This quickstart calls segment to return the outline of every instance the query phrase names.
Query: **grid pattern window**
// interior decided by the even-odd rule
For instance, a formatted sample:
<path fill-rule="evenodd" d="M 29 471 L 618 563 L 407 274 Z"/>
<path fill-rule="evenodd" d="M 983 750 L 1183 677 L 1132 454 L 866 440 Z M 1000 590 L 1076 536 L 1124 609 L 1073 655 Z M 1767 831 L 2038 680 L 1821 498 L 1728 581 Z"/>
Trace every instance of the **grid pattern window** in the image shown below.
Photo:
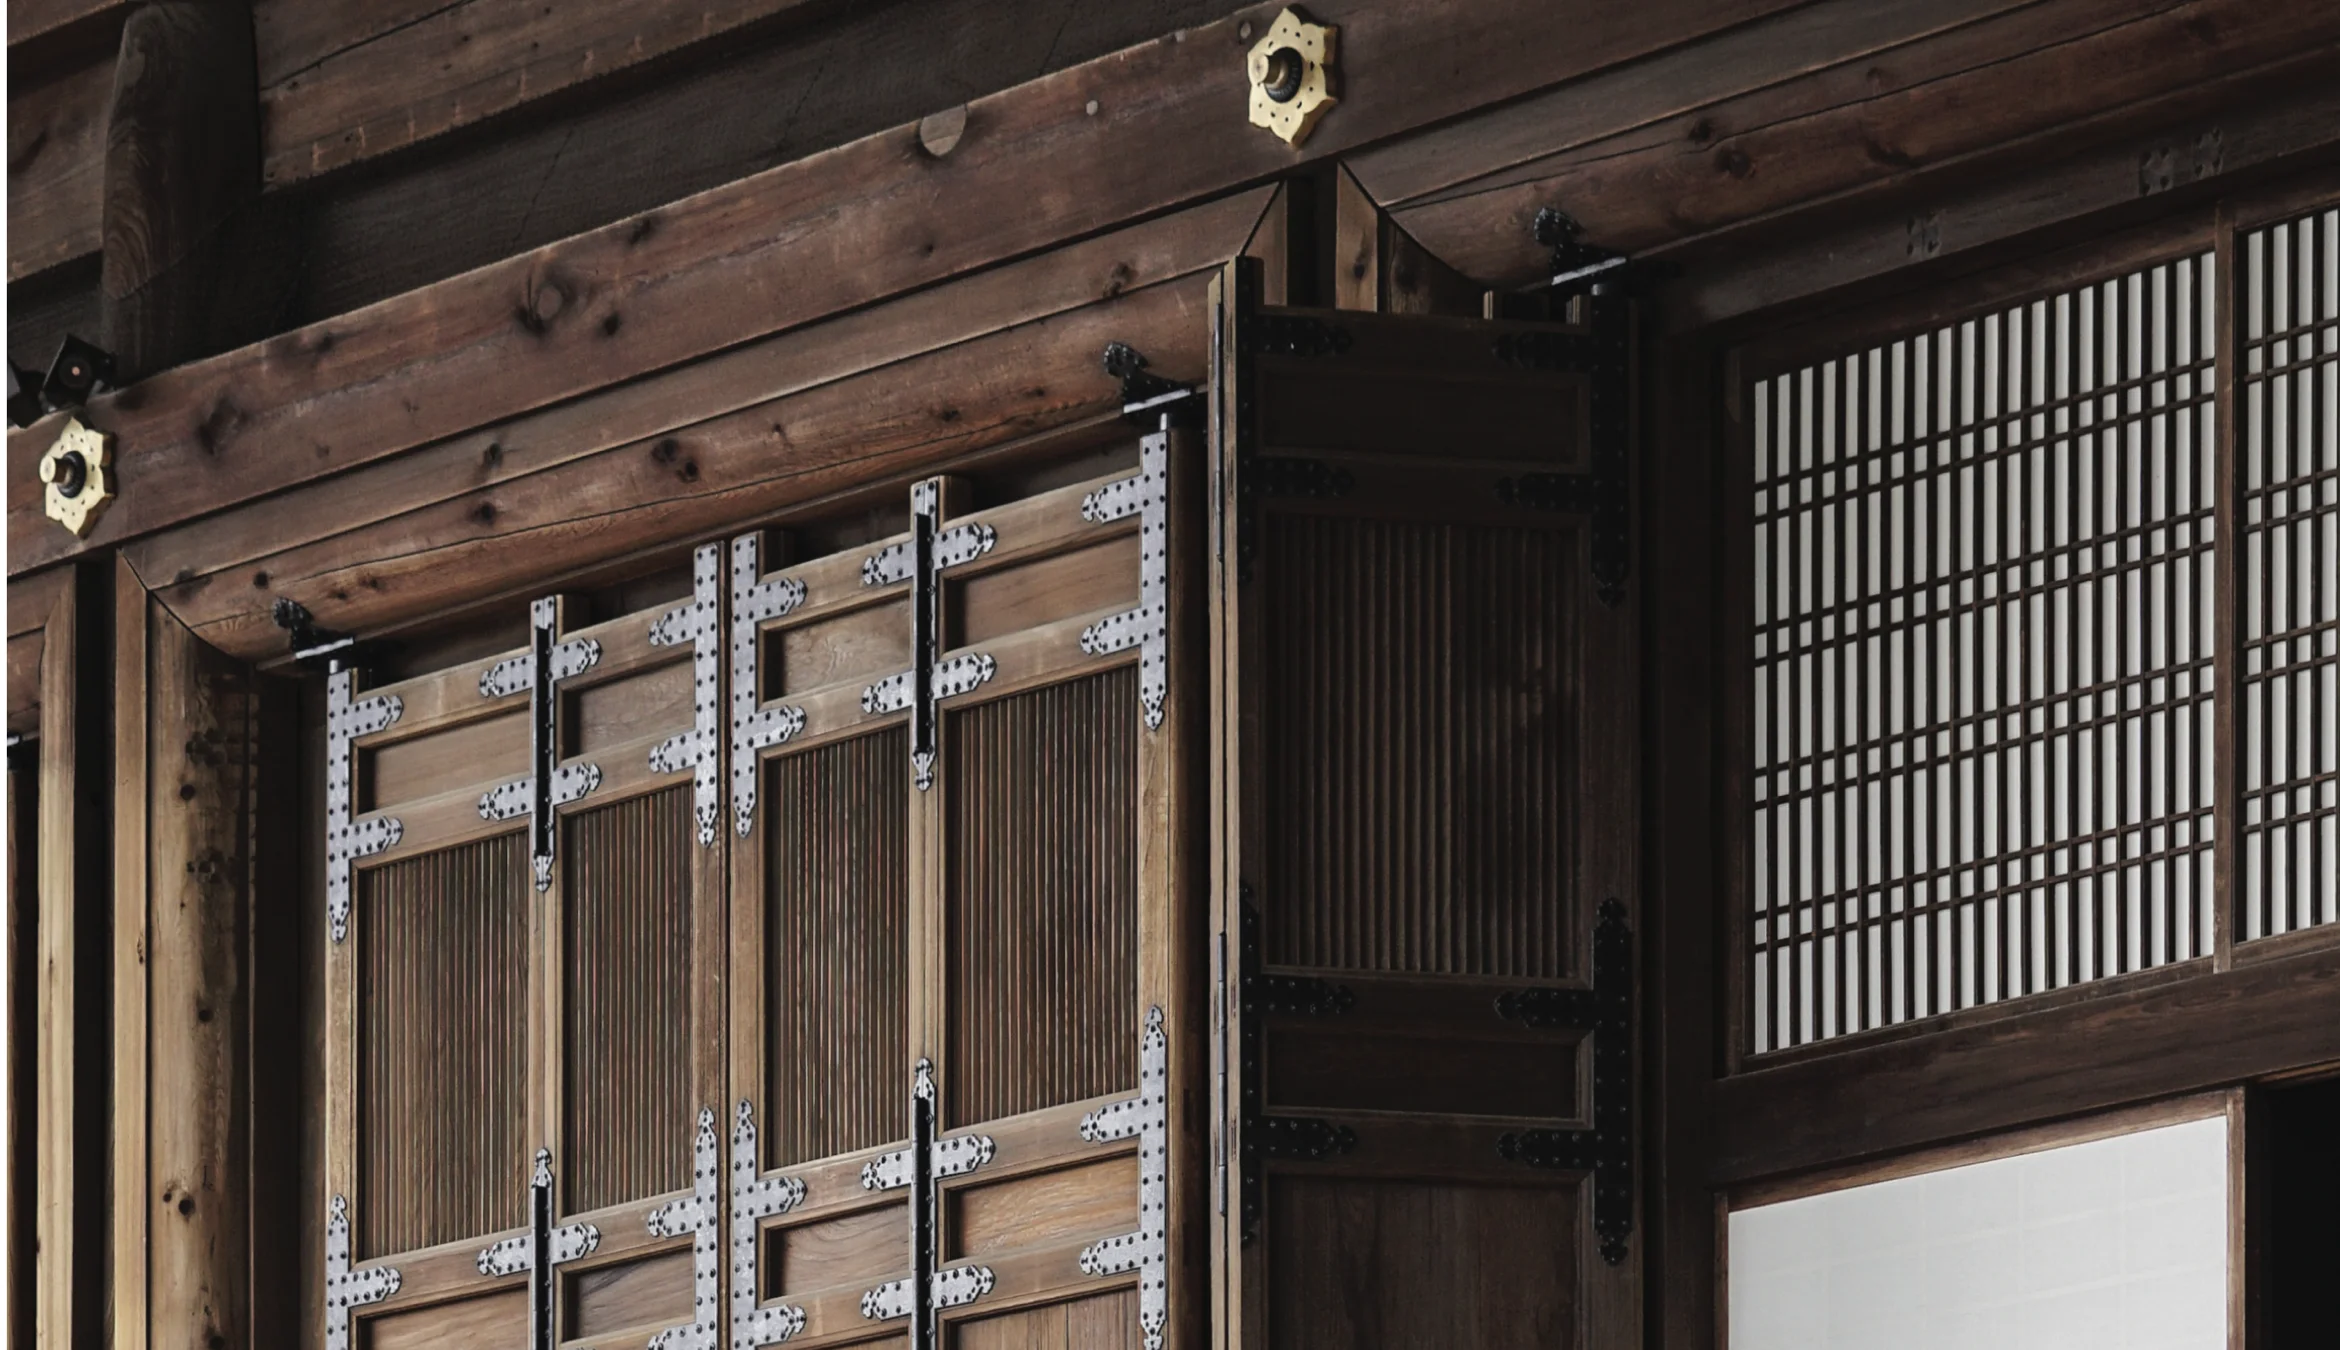
<path fill-rule="evenodd" d="M 2207 954 L 2212 931 L 2215 429 L 2213 256 L 2188 257 L 1764 380 L 1754 387 L 1752 1049 L 1770 1051 Z"/>
<path fill-rule="evenodd" d="M 2242 938 L 2267 937 L 2340 918 L 2340 621 L 2340 208 L 2241 237 L 2239 313 L 2242 589 L 2240 606 Z"/>

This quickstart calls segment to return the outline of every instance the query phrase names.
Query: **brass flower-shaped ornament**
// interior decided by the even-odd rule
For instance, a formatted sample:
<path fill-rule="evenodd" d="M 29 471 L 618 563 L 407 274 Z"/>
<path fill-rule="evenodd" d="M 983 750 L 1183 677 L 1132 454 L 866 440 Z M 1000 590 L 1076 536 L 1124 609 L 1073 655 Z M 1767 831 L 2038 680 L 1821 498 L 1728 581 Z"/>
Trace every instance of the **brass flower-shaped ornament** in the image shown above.
<path fill-rule="evenodd" d="M 70 418 L 39 464 L 39 476 L 45 485 L 45 514 L 79 538 L 86 537 L 115 495 L 108 465 L 111 438 Z"/>
<path fill-rule="evenodd" d="M 1306 21 L 1293 9 L 1285 8 L 1249 54 L 1250 120 L 1296 147 L 1306 139 L 1322 116 L 1338 102 L 1334 81 L 1338 28 Z"/>

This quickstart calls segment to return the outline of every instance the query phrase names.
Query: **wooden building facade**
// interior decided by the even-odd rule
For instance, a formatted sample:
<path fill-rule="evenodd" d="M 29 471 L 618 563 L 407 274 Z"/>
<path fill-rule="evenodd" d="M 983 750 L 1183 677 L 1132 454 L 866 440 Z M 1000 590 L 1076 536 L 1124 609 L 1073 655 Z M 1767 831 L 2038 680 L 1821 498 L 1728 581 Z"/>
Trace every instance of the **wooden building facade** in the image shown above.
<path fill-rule="evenodd" d="M 1759 1265 L 1731 1237 L 1764 1206 L 2194 1121 L 2223 1130 L 2220 1344 L 2271 1350 L 2330 1333 L 2340 1069 L 2340 8 L 2304 0 L 1673 0 L 1128 6 L 488 0 L 10 0 L 7 1336 L 25 1346 L 1040 1349 L 1752 1346 Z"/>

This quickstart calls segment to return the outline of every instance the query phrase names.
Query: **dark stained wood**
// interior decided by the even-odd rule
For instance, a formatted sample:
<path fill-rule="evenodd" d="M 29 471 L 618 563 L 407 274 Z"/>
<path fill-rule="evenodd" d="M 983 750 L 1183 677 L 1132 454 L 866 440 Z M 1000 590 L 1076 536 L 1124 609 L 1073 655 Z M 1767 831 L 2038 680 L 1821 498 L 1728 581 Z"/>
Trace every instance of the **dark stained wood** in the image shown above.
<path fill-rule="evenodd" d="M 82 547 L 119 539 L 586 391 L 1289 169 L 1292 152 L 1270 136 L 1226 136 L 1226 108 L 1244 97 L 1238 26 L 1273 15 L 1264 7 L 1166 40 L 1126 50 L 969 104 L 969 132 L 947 159 L 911 152 L 916 128 L 909 124 L 351 315 L 171 373 L 98 402 L 89 419 L 122 440 L 125 494 Z M 1618 60 L 1639 56 L 1775 7 L 1783 0 L 1737 0 L 1725 5 L 1658 0 L 1599 24 L 1519 0 L 1451 12 L 1415 5 L 1365 6 L 1324 16 L 1344 23 L 1345 79 L 1387 82 L 1388 97 L 1346 104 L 1308 144 L 1314 159 Z M 18 527 L 12 572 L 73 551 Z M 29 474 L 10 474 L 12 521 L 39 510 Z M 11 460 L 22 463 L 42 431 L 11 435 Z M 1475 79 L 1439 82 L 1432 72 L 1468 67 Z M 1132 152 L 1150 146 L 1182 146 L 1185 156 Z M 1035 195 L 1032 182 L 1064 185 Z"/>
<path fill-rule="evenodd" d="M 1125 339 L 1165 354 L 1158 367 L 1169 375 L 1194 374 L 1204 328 L 1198 285 L 1152 287 L 1109 305 L 1076 311 L 712 420 L 678 435 L 625 446 L 501 487 L 474 490 L 440 505 L 369 525 L 361 534 L 304 546 L 267 560 L 268 589 L 255 588 L 246 574 L 225 573 L 160 592 L 207 641 L 252 660 L 282 655 L 284 640 L 269 616 L 272 595 L 294 596 L 330 625 L 373 632 L 443 614 L 450 600 L 528 594 L 560 573 L 738 524 L 875 482 L 900 481 L 941 460 L 1109 412 L 1120 390 L 1096 362 L 1106 342 Z M 1007 370 L 1051 373 L 1045 380 L 1001 380 Z"/>
<path fill-rule="evenodd" d="M 138 6 L 124 28 L 105 132 L 102 313 L 102 345 L 116 357 L 115 384 L 126 385 L 153 372 L 249 339 L 251 333 L 235 333 L 232 318 L 243 308 L 225 290 L 231 222 L 259 193 L 252 28 L 248 5 L 237 0 L 170 0 Z"/>
<path fill-rule="evenodd" d="M 44 81 L 13 93 L 8 109 L 8 278 L 11 283 L 73 259 L 98 252 L 104 239 L 101 213 L 105 182 L 105 149 L 114 64 L 108 59 L 62 72 L 50 72 Z"/>
<path fill-rule="evenodd" d="M 7 6 L 7 41 L 11 48 L 47 37 L 74 26 L 87 24 L 110 15 L 118 22 L 131 5 L 124 0 L 17 0 Z"/>
<path fill-rule="evenodd" d="M 1138 1350 L 1146 1343 L 1138 1330 L 1136 1291 L 1122 1291 L 1024 1311 L 958 1322 L 946 1333 L 952 1350 Z"/>
<path fill-rule="evenodd" d="M 1733 1076 L 1716 1084 L 1710 1184 L 1729 1184 L 1898 1151 L 2042 1120 L 2235 1083 L 2307 1066 L 2340 1064 L 2340 1017 L 2334 1017 L 2333 989 L 2340 978 L 2340 951 L 2327 943 L 2321 948 L 2177 981 L 2107 993 L 2099 998 Z"/>
<path fill-rule="evenodd" d="M 9 1114 L 2 1146 L 10 1199 L 4 1214 L 6 1249 L 4 1277 L 8 1302 L 5 1333 L 14 1345 L 34 1346 L 38 1295 L 35 1280 L 39 1182 L 38 1122 L 38 1036 L 11 1036 L 3 1052 Z M 32 753 L 10 749 L 7 770 L 6 839 L 5 951 L 7 1013 L 13 1026 L 29 1027 L 38 1025 L 40 980 L 36 961 L 39 951 L 39 771 Z"/>
<path fill-rule="evenodd" d="M 1396 210 L 1396 218 L 1435 253 L 1482 281 L 1516 283 L 1532 279 L 1543 257 L 1524 227 L 1538 205 L 1565 202 L 1598 241 L 1635 251 L 1673 244 L 1828 196 L 1863 189 L 2085 118 L 2094 122 L 2074 139 L 2107 139 L 2152 113 L 2153 104 L 2209 82 L 2321 48 L 2325 73 L 2340 16 L 2226 0 L 2165 0 L 2145 8 L 2121 0 L 2064 0 L 1949 30 L 1880 56 L 1864 51 L 1803 79 L 1714 102 L 1500 171 L 1482 183 L 1459 183 Z M 1879 34 L 1856 22 L 1850 29 L 1873 43 Z M 1517 230 L 1488 229 L 1489 220 L 1518 221 Z"/>
<path fill-rule="evenodd" d="M 7 356 L 28 370 L 45 371 L 68 332 L 88 337 L 99 333 L 101 255 L 94 250 L 67 263 L 7 285 Z"/>
<path fill-rule="evenodd" d="M 34 631 L 12 635 L 7 639 L 6 660 L 7 733 L 12 736 L 37 737 L 40 695 L 40 669 L 44 634 Z"/>

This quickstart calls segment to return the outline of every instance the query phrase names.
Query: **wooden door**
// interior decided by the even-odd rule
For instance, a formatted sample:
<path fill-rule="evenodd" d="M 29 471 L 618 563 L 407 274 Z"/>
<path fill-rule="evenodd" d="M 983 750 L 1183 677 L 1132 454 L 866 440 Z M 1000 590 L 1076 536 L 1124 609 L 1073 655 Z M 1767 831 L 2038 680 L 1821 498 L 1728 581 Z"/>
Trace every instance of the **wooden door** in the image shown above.
<path fill-rule="evenodd" d="M 1201 998 L 1190 968 L 1202 927 L 1191 894 L 1188 745 L 1200 712 L 1190 604 L 1198 447 L 1164 430 L 1126 433 L 1070 464 L 913 484 L 906 529 L 859 546 L 791 562 L 779 532 L 732 540 L 733 1083 L 732 1344 L 1160 1347 L 1179 1325 L 1200 1328 L 1199 1290 L 1183 1256 L 1200 1253 Z M 1169 1103 L 1192 1103 L 1182 1129 Z"/>
<path fill-rule="evenodd" d="M 1640 1246 L 1632 1174 L 1636 611 L 1630 566 L 1631 316 L 1618 300 L 1581 301 L 1572 323 L 1487 322 L 1265 307 L 1252 263 L 1236 262 L 1219 281 L 1217 341 L 1214 732 L 1218 751 L 1214 912 L 1220 1012 L 1218 1342 L 1290 1350 L 1367 1345 L 1469 1345 L 1490 1350 L 1638 1345 Z"/>

